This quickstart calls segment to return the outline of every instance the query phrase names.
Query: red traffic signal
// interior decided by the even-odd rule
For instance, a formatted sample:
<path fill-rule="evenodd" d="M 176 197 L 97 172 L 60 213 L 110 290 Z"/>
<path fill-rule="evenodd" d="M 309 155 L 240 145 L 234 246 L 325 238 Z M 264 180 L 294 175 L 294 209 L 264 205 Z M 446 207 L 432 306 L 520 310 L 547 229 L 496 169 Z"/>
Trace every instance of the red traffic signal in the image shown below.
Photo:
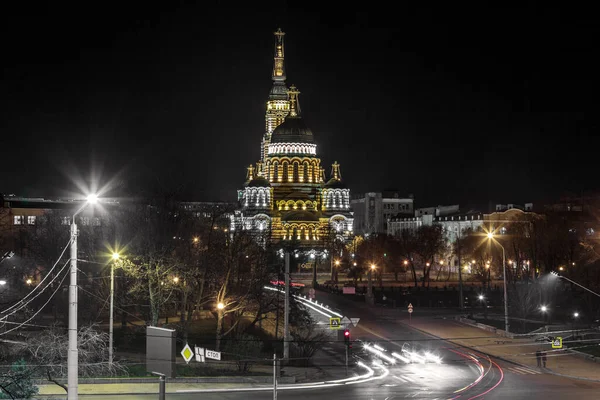
<path fill-rule="evenodd" d="M 347 328 L 344 332 L 344 336 L 347 337 L 351 336 L 350 335 L 350 333 L 348 329 Z"/>

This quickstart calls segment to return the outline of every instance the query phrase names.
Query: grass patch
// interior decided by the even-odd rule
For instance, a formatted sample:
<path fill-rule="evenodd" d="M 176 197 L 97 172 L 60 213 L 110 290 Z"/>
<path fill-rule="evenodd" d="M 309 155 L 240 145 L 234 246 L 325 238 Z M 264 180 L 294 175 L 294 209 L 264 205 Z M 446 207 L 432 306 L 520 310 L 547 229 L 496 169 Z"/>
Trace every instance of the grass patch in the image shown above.
<path fill-rule="evenodd" d="M 247 376 L 265 376 L 271 374 L 260 371 L 251 371 L 240 373 L 235 367 L 235 365 L 229 365 L 217 367 L 209 364 L 192 363 L 188 364 L 177 364 L 177 377 L 206 377 L 229 376 L 238 376 L 242 375 Z M 148 377 L 153 377 L 155 376 L 146 371 L 146 365 L 135 364 L 133 365 L 127 366 L 128 372 L 128 376 L 116 376 L 121 378 Z"/>
<path fill-rule="evenodd" d="M 596 357 L 600 357 L 600 345 L 597 344 L 593 345 L 586 345 L 583 343 L 574 343 L 569 345 L 570 348 L 572 348 L 577 351 L 591 355 Z"/>

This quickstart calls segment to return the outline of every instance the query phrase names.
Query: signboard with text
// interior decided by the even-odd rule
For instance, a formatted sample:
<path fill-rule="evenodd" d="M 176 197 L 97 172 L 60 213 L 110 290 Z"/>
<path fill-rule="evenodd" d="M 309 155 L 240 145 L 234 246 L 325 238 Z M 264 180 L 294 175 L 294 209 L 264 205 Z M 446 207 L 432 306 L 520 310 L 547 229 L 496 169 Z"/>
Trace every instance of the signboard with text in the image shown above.
<path fill-rule="evenodd" d="M 217 360 L 221 360 L 221 353 L 216 351 L 205 349 L 205 357 L 211 359 Z"/>

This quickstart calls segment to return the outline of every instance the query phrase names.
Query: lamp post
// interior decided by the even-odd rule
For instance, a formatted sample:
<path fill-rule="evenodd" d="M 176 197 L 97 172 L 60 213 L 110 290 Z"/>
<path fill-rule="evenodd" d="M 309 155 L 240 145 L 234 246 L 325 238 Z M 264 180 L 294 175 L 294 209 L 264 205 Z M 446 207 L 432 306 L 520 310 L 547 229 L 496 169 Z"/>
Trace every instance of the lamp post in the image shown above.
<path fill-rule="evenodd" d="M 87 205 L 96 203 L 97 199 L 96 195 L 90 194 L 87 198 L 86 202 L 73 214 L 71 227 L 70 266 L 69 300 L 68 317 L 68 359 L 67 363 L 68 373 L 68 400 L 78 400 L 78 352 L 77 323 L 78 303 L 77 288 L 77 243 L 78 231 L 75 218 Z"/>
<path fill-rule="evenodd" d="M 508 304 L 507 301 L 507 295 L 506 274 L 505 251 L 503 245 L 497 241 L 494 241 L 502 248 L 502 254 L 503 276 L 504 302 L 505 331 L 509 334 Z M 492 232 L 488 232 L 487 236 L 490 240 L 494 240 L 494 235 Z"/>
<path fill-rule="evenodd" d="M 331 279 L 332 281 L 337 283 L 337 268 L 338 268 L 340 264 L 340 260 L 338 259 L 337 258 L 334 262 L 332 258 L 331 277 Z"/>
<path fill-rule="evenodd" d="M 110 278 L 110 300 L 109 323 L 109 366 L 112 367 L 113 361 L 113 318 L 114 296 L 114 264 L 121 256 L 117 253 L 113 253 L 112 256 L 113 262 L 111 263 Z"/>
<path fill-rule="evenodd" d="M 368 273 L 368 292 L 367 294 L 369 306 L 374 304 L 374 302 L 372 287 L 372 273 L 376 268 L 375 264 L 371 264 Z"/>
<path fill-rule="evenodd" d="M 599 297 L 600 297 L 600 294 L 597 293 L 576 282 L 557 273 L 553 271 L 552 270 L 551 275 L 552 275 L 562 279 L 564 279 L 574 284 L 591 293 Z"/>

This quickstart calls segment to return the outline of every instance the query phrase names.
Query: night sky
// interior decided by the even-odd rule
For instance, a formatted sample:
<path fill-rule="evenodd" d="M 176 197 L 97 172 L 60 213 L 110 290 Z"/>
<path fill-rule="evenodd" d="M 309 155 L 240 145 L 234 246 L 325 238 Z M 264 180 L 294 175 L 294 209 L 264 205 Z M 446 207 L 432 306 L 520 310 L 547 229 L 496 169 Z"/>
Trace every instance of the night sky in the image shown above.
<path fill-rule="evenodd" d="M 265 104 L 270 89 L 274 38 L 272 34 L 279 26 L 285 33 L 287 83 L 298 86 L 303 117 L 313 132 L 328 176 L 332 161 L 339 161 L 343 178 L 354 193 L 395 189 L 404 195 L 413 193 L 418 207 L 442 204 L 534 203 L 566 194 L 588 192 L 598 188 L 598 33 L 597 14 L 588 9 L 533 7 L 508 8 L 456 7 L 409 8 L 400 1 L 396 10 L 382 6 L 382 2 L 363 2 L 359 8 L 345 1 L 323 9 L 325 2 L 257 2 L 263 6 L 250 6 L 253 2 L 176 2 L 79 2 L 20 3 L 3 9 L 2 79 L 0 88 L 2 152 L 0 192 L 28 196 L 50 197 L 77 194 L 82 181 L 98 180 L 100 186 L 109 184 L 113 194 L 133 193 L 148 187 L 180 188 L 181 196 L 190 201 L 233 200 L 244 181 L 247 165 L 258 160 L 264 125 Z"/>

